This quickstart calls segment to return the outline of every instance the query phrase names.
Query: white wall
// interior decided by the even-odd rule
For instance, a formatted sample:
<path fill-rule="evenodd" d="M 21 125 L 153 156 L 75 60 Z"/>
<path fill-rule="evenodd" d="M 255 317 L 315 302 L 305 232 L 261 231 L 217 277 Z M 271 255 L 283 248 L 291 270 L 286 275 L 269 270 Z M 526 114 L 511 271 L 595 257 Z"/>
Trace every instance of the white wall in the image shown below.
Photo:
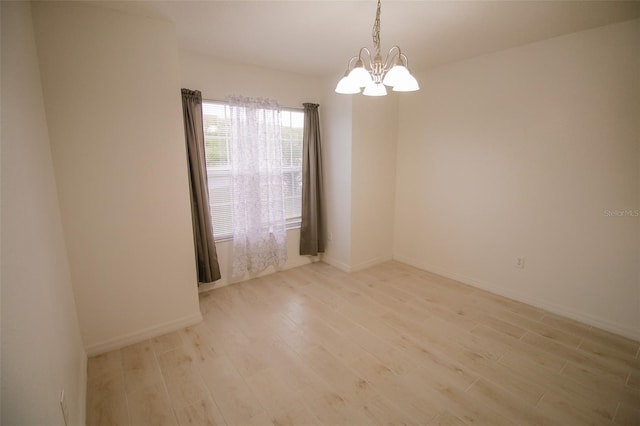
<path fill-rule="evenodd" d="M 325 194 L 327 210 L 327 233 L 330 238 L 323 260 L 345 271 L 354 271 L 392 259 L 395 200 L 397 117 L 398 102 L 395 93 L 379 99 L 357 95 L 342 95 L 334 93 L 335 85 L 341 76 L 330 76 L 322 81 L 324 112 L 322 116 L 325 184 Z"/>
<path fill-rule="evenodd" d="M 419 95 L 400 99 L 396 209 L 395 257 L 400 260 L 632 337 L 640 338 L 639 217 L 606 217 L 605 210 L 639 210 L 640 84 L 640 21 L 636 20 L 564 36 L 449 65 L 418 76 L 422 86 Z M 515 257 L 526 256 L 525 269 L 515 269 Z"/>
<path fill-rule="evenodd" d="M 7 425 L 64 425 L 59 403 L 60 393 L 64 388 L 72 425 L 83 424 L 86 369 L 86 358 L 79 329 L 61 221 L 42 93 L 30 7 L 29 2 L 1 2 L 2 17 L 1 127 L 2 237 L 1 245 L 2 319 L 2 378 L 1 423 Z"/>
<path fill-rule="evenodd" d="M 394 93 L 390 93 L 385 97 L 369 97 L 358 95 L 353 98 L 352 125 L 352 157 L 351 172 L 352 178 L 351 198 L 352 208 L 351 270 L 357 270 L 392 259 L 393 255 L 393 240 L 395 199 L 396 153 L 398 96 Z"/>
<path fill-rule="evenodd" d="M 224 101 L 228 95 L 236 95 L 271 98 L 277 100 L 281 107 L 298 108 L 303 109 L 302 104 L 306 102 L 313 102 L 318 103 L 320 92 L 319 80 L 315 78 L 291 73 L 248 65 L 227 62 L 217 58 L 180 50 L 181 80 L 182 87 L 201 91 L 204 99 Z"/>
<path fill-rule="evenodd" d="M 82 334 L 88 352 L 93 353 L 111 349 L 194 323 L 201 319 L 198 302 L 181 103 L 178 52 L 173 24 L 83 3 L 67 2 L 41 2 L 33 5 L 34 20 L 48 122 L 63 222 Z"/>
<path fill-rule="evenodd" d="M 352 137 L 352 96 L 340 95 L 334 92 L 336 77 L 332 76 L 322 80 L 322 103 L 323 107 L 321 116 L 324 184 L 327 240 L 322 260 L 345 271 L 351 270 L 351 245 L 352 215 L 351 205 L 352 193 L 351 189 Z"/>
<path fill-rule="evenodd" d="M 277 100 L 281 107 L 296 108 L 302 109 L 305 102 L 319 103 L 319 81 L 315 78 L 242 64 L 229 63 L 219 59 L 181 50 L 180 55 L 182 87 L 194 90 L 200 90 L 205 100 L 224 101 L 228 95 L 237 95 L 269 98 Z M 229 284 L 232 280 L 231 276 L 232 264 L 232 241 L 224 241 L 216 243 L 222 278 L 214 283 L 200 285 L 200 291 L 206 291 Z M 298 228 L 287 231 L 287 248 L 288 260 L 282 269 L 287 269 L 309 263 L 312 258 L 299 255 L 299 247 L 300 233 Z M 271 267 L 257 275 L 262 275 L 275 272 Z M 325 113 L 324 105 L 320 105 L 320 116 Z"/>

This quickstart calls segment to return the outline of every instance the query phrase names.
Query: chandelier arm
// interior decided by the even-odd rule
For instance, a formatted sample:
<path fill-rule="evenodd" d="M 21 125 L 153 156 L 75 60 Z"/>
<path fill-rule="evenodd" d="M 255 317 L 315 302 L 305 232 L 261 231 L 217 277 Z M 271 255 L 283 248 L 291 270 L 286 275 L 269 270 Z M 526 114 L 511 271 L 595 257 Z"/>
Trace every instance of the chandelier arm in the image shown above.
<path fill-rule="evenodd" d="M 390 48 L 388 52 L 384 61 L 383 66 L 384 71 L 386 71 L 393 67 L 396 58 L 403 57 L 404 55 L 401 51 L 400 47 L 396 45 L 394 45 L 394 46 Z"/>
<path fill-rule="evenodd" d="M 350 71 L 352 69 L 352 65 L 353 61 L 358 59 L 360 57 L 356 56 L 353 56 L 348 62 L 347 71 Z"/>
<path fill-rule="evenodd" d="M 363 51 L 366 52 L 370 60 L 371 56 L 371 53 L 367 47 L 362 47 L 359 52 L 358 57 L 360 59 L 362 59 L 362 55 Z"/>
<path fill-rule="evenodd" d="M 368 67 L 366 66 L 364 67 L 370 70 L 372 69 L 372 64 L 373 62 L 371 57 L 371 53 L 367 47 L 362 47 L 359 52 L 358 57 L 358 59 L 362 61 L 363 65 L 368 65 Z M 366 56 L 362 54 L 365 52 Z M 364 60 L 366 57 L 367 61 Z M 368 64 L 365 63 L 368 62 Z"/>
<path fill-rule="evenodd" d="M 401 53 L 400 56 L 400 57 L 403 61 L 404 62 L 404 66 L 409 70 L 408 59 L 406 55 Z"/>

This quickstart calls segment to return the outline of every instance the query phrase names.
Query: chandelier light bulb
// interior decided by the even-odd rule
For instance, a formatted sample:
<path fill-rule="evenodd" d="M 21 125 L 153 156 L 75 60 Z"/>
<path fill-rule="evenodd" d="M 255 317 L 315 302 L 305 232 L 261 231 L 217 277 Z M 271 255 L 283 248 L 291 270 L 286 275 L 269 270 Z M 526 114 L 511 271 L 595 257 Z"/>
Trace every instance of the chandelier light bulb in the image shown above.
<path fill-rule="evenodd" d="M 373 83 L 367 86 L 366 86 L 363 92 L 363 95 L 370 96 L 386 96 L 387 92 L 385 86 L 381 83 Z"/>
<path fill-rule="evenodd" d="M 383 80 L 383 84 L 394 87 L 397 85 L 402 85 L 411 76 L 408 70 L 405 66 L 401 65 L 394 65 L 386 74 Z"/>
<path fill-rule="evenodd" d="M 362 66 L 357 66 L 349 73 L 348 78 L 352 81 L 354 85 L 358 86 L 360 88 L 370 85 L 373 81 L 370 73 Z"/>
<path fill-rule="evenodd" d="M 353 80 L 350 79 L 347 71 L 338 83 L 336 87 L 335 91 L 340 94 L 355 94 L 360 93 L 361 89 L 357 84 L 354 84 Z"/>
<path fill-rule="evenodd" d="M 406 80 L 404 80 L 399 84 L 393 87 L 393 92 L 410 92 L 419 90 L 419 85 L 417 81 L 413 76 L 409 74 Z"/>

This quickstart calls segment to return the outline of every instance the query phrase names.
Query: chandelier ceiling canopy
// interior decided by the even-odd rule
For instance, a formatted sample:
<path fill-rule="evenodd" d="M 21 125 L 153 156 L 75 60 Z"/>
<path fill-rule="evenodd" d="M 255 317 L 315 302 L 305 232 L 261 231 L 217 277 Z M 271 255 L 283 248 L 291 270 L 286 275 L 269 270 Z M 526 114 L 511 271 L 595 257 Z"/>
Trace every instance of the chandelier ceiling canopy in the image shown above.
<path fill-rule="evenodd" d="M 364 87 L 362 94 L 368 96 L 385 96 L 387 92 L 386 86 L 392 87 L 394 92 L 407 92 L 419 90 L 419 84 L 408 68 L 408 59 L 399 46 L 395 45 L 389 50 L 383 62 L 380 52 L 380 24 L 381 2 L 378 0 L 376 15 L 373 27 L 372 35 L 375 53 L 372 57 L 371 51 L 365 47 L 361 48 L 358 55 L 350 59 L 344 75 L 337 85 L 335 91 L 341 94 L 359 94 Z"/>

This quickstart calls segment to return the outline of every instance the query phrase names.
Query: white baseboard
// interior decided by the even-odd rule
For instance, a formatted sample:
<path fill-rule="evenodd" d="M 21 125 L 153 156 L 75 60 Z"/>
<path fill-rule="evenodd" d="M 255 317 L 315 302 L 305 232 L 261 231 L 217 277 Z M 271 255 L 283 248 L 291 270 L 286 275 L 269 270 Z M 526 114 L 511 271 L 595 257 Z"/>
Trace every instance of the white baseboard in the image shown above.
<path fill-rule="evenodd" d="M 159 325 L 150 327 L 96 344 L 88 346 L 85 349 L 88 356 L 92 356 L 114 350 L 152 338 L 193 325 L 202 321 L 202 314 L 199 312 L 193 314 L 176 320 L 163 323 Z"/>
<path fill-rule="evenodd" d="M 433 265 L 400 255 L 397 255 L 393 258 L 398 261 L 415 267 L 423 270 L 437 274 L 489 292 L 494 294 L 506 297 L 550 312 L 568 318 L 573 319 L 594 327 L 598 328 L 635 340 L 640 340 L 640 330 L 631 328 L 623 324 L 619 324 L 608 320 L 573 310 L 567 307 L 547 300 L 529 296 L 520 292 L 473 279 L 459 274 L 444 270 Z"/>
<path fill-rule="evenodd" d="M 368 268 L 376 265 L 382 263 L 392 260 L 393 256 L 391 254 L 361 262 L 355 265 L 351 266 L 350 271 L 354 272 Z"/>
<path fill-rule="evenodd" d="M 86 425 L 86 406 L 87 372 L 87 355 L 84 349 L 81 349 L 80 354 L 80 360 L 77 389 L 78 393 L 77 408 L 77 415 L 78 415 L 82 425 Z"/>
<path fill-rule="evenodd" d="M 349 265 L 323 254 L 322 261 L 343 271 L 348 273 L 357 271 L 362 270 L 375 265 L 389 261 L 393 259 L 393 255 L 387 255 L 361 262 L 355 265 Z"/>
<path fill-rule="evenodd" d="M 286 263 L 282 269 L 282 270 L 286 270 L 306 265 L 314 262 L 315 257 L 309 256 L 298 256 L 298 257 Z"/>
<path fill-rule="evenodd" d="M 352 271 L 351 267 L 347 264 L 339 261 L 323 253 L 322 257 L 322 261 L 343 271 L 348 273 Z"/>

